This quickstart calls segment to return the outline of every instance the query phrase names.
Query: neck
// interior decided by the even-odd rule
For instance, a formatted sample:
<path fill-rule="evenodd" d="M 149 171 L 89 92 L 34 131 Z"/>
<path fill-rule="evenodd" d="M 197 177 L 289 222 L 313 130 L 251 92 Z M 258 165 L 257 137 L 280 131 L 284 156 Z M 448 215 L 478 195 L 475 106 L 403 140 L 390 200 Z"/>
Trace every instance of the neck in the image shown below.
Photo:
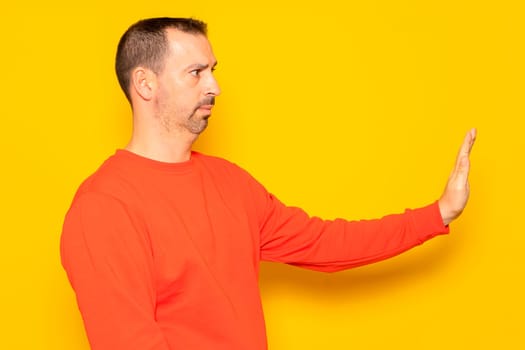
<path fill-rule="evenodd" d="M 191 157 L 191 145 L 187 147 L 162 147 L 164 148 L 151 147 L 151 145 L 147 145 L 131 140 L 129 144 L 125 148 L 126 150 L 144 157 L 150 159 L 162 162 L 171 163 L 178 163 L 188 161 Z"/>
<path fill-rule="evenodd" d="M 158 161 L 170 163 L 176 163 L 188 161 L 191 156 L 192 146 L 198 135 L 183 131 L 166 133 L 161 130 L 148 128 L 141 128 L 135 124 L 129 144 L 126 146 L 126 150 L 147 158 Z"/>

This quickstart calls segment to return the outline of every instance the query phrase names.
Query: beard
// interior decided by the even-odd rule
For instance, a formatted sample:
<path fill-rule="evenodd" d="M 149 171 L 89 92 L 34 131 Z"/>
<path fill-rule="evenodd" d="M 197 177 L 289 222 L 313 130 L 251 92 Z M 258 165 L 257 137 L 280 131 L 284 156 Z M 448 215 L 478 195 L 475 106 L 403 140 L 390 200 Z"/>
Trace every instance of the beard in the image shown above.
<path fill-rule="evenodd" d="M 194 134 L 198 135 L 206 129 L 208 125 L 208 120 L 211 115 L 211 110 L 200 117 L 199 112 L 199 108 L 203 106 L 214 106 L 215 102 L 215 97 L 208 97 L 199 102 L 199 103 L 193 110 L 193 111 L 187 119 L 187 122 L 185 126 L 187 130 Z"/>
<path fill-rule="evenodd" d="M 206 129 L 208 125 L 208 120 L 211 115 L 211 109 L 203 111 L 199 109 L 203 106 L 214 106 L 215 102 L 215 97 L 207 97 L 200 101 L 190 112 L 179 108 L 170 108 L 166 105 L 163 106 L 159 104 L 159 110 L 164 112 L 158 113 L 160 121 L 165 129 L 168 133 L 175 129 L 184 130 L 188 131 L 193 134 L 198 135 Z"/>
<path fill-rule="evenodd" d="M 195 111 L 188 119 L 185 128 L 190 132 L 197 135 L 201 134 L 207 127 L 208 125 L 208 121 L 209 115 L 200 117 L 196 115 Z"/>

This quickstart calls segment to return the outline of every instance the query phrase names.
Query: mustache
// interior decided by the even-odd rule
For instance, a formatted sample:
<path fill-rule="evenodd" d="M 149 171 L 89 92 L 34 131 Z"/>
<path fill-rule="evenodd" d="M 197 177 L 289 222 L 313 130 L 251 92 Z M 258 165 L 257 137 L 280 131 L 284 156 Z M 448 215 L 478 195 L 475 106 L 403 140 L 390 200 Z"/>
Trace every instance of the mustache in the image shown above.
<path fill-rule="evenodd" d="M 197 107 L 198 108 L 204 105 L 210 105 L 214 106 L 215 104 L 215 97 L 213 96 L 209 97 L 207 97 L 200 101 Z"/>

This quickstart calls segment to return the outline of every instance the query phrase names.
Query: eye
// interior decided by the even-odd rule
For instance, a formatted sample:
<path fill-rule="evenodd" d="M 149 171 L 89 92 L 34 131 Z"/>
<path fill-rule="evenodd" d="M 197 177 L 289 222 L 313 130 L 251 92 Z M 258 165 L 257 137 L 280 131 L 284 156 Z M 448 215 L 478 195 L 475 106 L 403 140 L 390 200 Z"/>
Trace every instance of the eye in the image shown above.
<path fill-rule="evenodd" d="M 198 77 L 200 72 L 200 70 L 199 69 L 196 69 L 191 71 L 190 70 L 190 74 L 196 77 Z"/>

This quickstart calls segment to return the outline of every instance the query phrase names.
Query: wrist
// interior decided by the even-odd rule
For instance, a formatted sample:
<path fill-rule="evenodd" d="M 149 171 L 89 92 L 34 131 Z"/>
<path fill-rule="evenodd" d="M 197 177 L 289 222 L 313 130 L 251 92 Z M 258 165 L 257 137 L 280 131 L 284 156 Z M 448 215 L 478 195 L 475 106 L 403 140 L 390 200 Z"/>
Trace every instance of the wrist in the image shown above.
<path fill-rule="evenodd" d="M 450 205 L 447 202 L 447 201 L 442 198 L 441 197 L 438 201 L 438 205 L 442 220 L 444 225 L 447 226 L 456 218 L 461 214 L 461 211 L 459 211 L 452 209 Z"/>

